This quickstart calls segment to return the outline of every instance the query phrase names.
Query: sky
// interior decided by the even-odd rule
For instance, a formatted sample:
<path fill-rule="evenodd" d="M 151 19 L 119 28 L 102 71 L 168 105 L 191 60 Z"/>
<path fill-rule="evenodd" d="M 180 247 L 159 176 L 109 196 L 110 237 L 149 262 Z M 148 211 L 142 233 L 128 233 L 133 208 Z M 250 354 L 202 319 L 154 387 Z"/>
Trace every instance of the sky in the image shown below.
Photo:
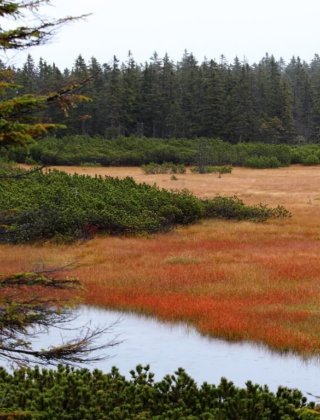
<path fill-rule="evenodd" d="M 287 63 L 294 54 L 309 62 L 315 53 L 320 53 L 320 0 L 131 0 L 51 0 L 52 6 L 42 7 L 42 14 L 53 17 L 59 17 L 92 13 L 86 20 L 69 24 L 61 29 L 57 35 L 47 45 L 30 49 L 26 52 L 17 54 L 9 61 L 13 64 L 18 65 L 25 61 L 26 54 L 30 53 L 37 61 L 41 56 L 50 63 L 55 62 L 60 68 L 71 67 L 79 53 L 88 61 L 93 55 L 101 63 L 110 63 L 114 55 L 125 62 L 129 49 L 138 63 L 147 62 L 156 50 L 161 58 L 167 52 L 174 61 L 180 60 L 185 49 L 193 53 L 200 62 L 206 57 L 218 59 L 222 53 L 231 63 L 237 55 L 241 60 L 246 59 L 250 64 L 257 62 L 268 52 L 278 58 L 283 57 Z"/>

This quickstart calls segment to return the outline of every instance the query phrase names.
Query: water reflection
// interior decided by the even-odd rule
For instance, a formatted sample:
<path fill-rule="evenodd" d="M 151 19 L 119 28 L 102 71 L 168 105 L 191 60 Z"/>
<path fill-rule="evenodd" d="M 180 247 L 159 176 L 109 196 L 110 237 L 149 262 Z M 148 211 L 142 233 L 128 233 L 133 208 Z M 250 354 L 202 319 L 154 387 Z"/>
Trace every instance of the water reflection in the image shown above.
<path fill-rule="evenodd" d="M 212 383 L 218 383 L 222 375 L 239 386 L 243 386 L 247 380 L 261 384 L 267 384 L 271 390 L 275 391 L 279 385 L 298 388 L 305 393 L 309 392 L 316 395 L 320 394 L 320 364 L 319 359 L 313 358 L 306 360 L 292 354 L 282 355 L 270 351 L 265 348 L 246 343 L 230 343 L 222 340 L 205 337 L 201 335 L 195 330 L 183 324 L 172 324 L 162 323 L 154 319 L 136 315 L 100 309 L 81 307 L 77 319 L 73 323 L 73 327 L 90 323 L 94 326 L 104 326 L 116 323 L 110 336 L 112 339 L 116 334 L 119 340 L 123 340 L 121 344 L 108 350 L 110 358 L 92 366 L 108 372 L 112 366 L 117 366 L 123 374 L 129 377 L 129 371 L 139 364 L 150 364 L 157 380 L 165 375 L 174 372 L 178 367 L 182 367 L 199 383 L 206 381 Z M 41 348 L 59 341 L 62 337 L 69 338 L 70 332 L 53 329 L 47 336 L 41 338 Z"/>

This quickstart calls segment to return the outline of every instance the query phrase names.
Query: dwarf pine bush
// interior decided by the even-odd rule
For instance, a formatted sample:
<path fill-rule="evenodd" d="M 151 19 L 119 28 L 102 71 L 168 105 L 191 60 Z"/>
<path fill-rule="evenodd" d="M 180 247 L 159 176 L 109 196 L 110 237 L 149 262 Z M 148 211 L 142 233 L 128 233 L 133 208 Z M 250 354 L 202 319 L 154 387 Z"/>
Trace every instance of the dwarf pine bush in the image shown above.
<path fill-rule="evenodd" d="M 0 395 L 1 403 L 0 418 L 43 419 L 47 420 L 88 419 L 109 419 L 113 420 L 126 419 L 261 419 L 315 419 L 320 418 L 314 403 L 309 403 L 299 390 L 280 387 L 275 394 L 265 386 L 256 385 L 249 381 L 244 388 L 239 388 L 223 377 L 217 386 L 206 382 L 199 386 L 183 369 L 179 369 L 172 375 L 168 375 L 158 382 L 154 381 L 154 376 L 149 370 L 149 366 L 139 366 L 131 372 L 131 378 L 127 379 L 114 367 L 109 374 L 98 370 L 76 369 L 60 366 L 55 370 L 23 368 L 12 373 L 8 373 L 0 367 Z"/>
<path fill-rule="evenodd" d="M 219 197 L 203 200 L 186 191 L 170 191 L 145 184 L 138 184 L 131 178 L 120 179 L 108 177 L 92 177 L 75 174 L 71 175 L 54 170 L 46 173 L 36 172 L 24 176 L 23 172 L 18 173 L 18 178 L 12 173 L 8 176 L 0 176 L 0 242 L 20 243 L 53 239 L 65 241 L 86 238 L 100 232 L 115 235 L 164 232 L 175 226 L 193 223 L 204 217 L 229 219 L 263 221 L 271 217 L 282 217 L 290 215 L 285 209 L 275 210 L 264 205 L 254 206 L 246 206 L 238 197 Z"/>

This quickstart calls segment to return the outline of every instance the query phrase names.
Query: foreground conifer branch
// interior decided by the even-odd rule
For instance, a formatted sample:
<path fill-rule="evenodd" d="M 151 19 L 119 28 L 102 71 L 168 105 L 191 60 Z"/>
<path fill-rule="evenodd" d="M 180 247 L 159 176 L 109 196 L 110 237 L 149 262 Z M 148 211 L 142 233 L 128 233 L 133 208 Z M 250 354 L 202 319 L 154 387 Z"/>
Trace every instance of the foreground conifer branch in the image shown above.
<path fill-rule="evenodd" d="M 14 71 L 2 64 L 0 71 L 0 148 L 10 145 L 25 145 L 33 142 L 35 138 L 42 137 L 52 130 L 63 128 L 63 124 L 42 121 L 39 114 L 45 109 L 48 103 L 55 102 L 66 115 L 69 107 L 74 107 L 76 103 L 89 100 L 84 96 L 74 92 L 88 81 L 84 80 L 79 83 L 70 83 L 57 91 L 44 94 L 33 94 L 29 92 L 22 95 L 18 93 L 20 86 L 14 82 Z M 38 14 L 42 6 L 51 4 L 50 0 L 2 1 L 0 3 L 0 52 L 20 50 L 46 43 L 56 32 L 61 26 L 69 22 L 85 18 L 86 15 L 74 17 L 69 16 L 58 19 L 49 19 Z M 5 30 L 1 22 L 4 19 L 6 26 L 12 17 L 17 24 L 11 28 Z"/>
<path fill-rule="evenodd" d="M 104 350 L 119 343 L 115 340 L 111 340 L 102 344 L 96 344 L 97 340 L 112 329 L 112 325 L 103 328 L 85 327 L 77 330 L 77 336 L 59 345 L 50 347 L 46 349 L 33 349 L 31 343 L 39 334 L 47 332 L 49 328 L 55 327 L 63 330 L 75 317 L 73 308 L 67 305 L 69 297 L 64 297 L 56 290 L 69 290 L 79 286 L 79 282 L 76 278 L 61 277 L 62 270 L 54 269 L 40 272 L 19 273 L 8 276 L 1 276 L 0 281 L 0 358 L 18 365 L 26 365 L 36 363 L 46 365 L 54 365 L 58 363 L 63 363 L 73 365 L 96 362 L 105 358 Z M 54 290 L 53 294 L 48 289 Z"/>

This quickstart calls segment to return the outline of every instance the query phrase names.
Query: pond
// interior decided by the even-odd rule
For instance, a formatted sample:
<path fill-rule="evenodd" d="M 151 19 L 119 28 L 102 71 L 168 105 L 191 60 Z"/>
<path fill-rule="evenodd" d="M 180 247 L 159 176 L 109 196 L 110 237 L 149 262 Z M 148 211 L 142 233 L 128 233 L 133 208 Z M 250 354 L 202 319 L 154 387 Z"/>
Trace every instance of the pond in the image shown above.
<path fill-rule="evenodd" d="M 200 384 L 205 381 L 217 384 L 222 376 L 234 382 L 238 386 L 244 386 L 246 381 L 250 380 L 261 385 L 267 384 L 272 391 L 276 390 L 279 385 L 300 389 L 304 394 L 310 393 L 316 395 L 320 395 L 320 361 L 317 357 L 305 360 L 293 354 L 281 354 L 272 352 L 264 347 L 248 343 L 232 343 L 203 336 L 194 329 L 183 324 L 170 324 L 160 322 L 154 319 L 129 313 L 125 313 L 89 307 L 81 307 L 78 311 L 79 316 L 73 322 L 73 326 L 88 325 L 101 327 L 115 323 L 109 337 L 104 337 L 104 341 L 117 337 L 122 342 L 115 347 L 106 350 L 110 358 L 87 367 L 98 368 L 106 372 L 110 370 L 112 366 L 117 366 L 123 375 L 130 377 L 129 372 L 139 364 L 145 365 L 149 363 L 157 381 L 167 374 L 172 374 L 178 367 L 182 367 Z M 62 338 L 66 339 L 72 333 L 62 330 L 52 329 L 47 336 L 41 338 L 41 347 L 58 342 Z"/>

